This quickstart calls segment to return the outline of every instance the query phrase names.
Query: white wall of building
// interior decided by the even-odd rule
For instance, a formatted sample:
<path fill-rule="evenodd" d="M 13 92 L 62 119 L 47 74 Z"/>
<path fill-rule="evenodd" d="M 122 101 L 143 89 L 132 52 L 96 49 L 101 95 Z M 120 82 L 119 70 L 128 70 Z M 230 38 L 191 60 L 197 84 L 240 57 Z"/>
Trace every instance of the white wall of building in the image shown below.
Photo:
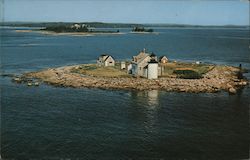
<path fill-rule="evenodd" d="M 126 63 L 125 62 L 121 62 L 121 69 L 126 69 Z"/>
<path fill-rule="evenodd" d="M 158 63 L 149 63 L 148 66 L 148 74 L 147 78 L 150 79 L 157 79 L 158 77 Z"/>

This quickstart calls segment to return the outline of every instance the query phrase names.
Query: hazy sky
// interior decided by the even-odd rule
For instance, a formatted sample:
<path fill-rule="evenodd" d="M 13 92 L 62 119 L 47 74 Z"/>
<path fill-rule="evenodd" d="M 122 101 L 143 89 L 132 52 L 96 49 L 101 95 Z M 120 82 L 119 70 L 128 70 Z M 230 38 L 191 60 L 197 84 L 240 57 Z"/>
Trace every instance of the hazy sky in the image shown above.
<path fill-rule="evenodd" d="M 164 23 L 187 24 L 216 25 L 234 24 L 239 25 L 249 25 L 249 1 L 245 0 L 169 0 L 0 0 L 4 9 L 4 21 L 34 21 L 38 22 L 43 21 L 62 21 L 69 22 L 92 21 L 111 22 L 134 23 Z"/>

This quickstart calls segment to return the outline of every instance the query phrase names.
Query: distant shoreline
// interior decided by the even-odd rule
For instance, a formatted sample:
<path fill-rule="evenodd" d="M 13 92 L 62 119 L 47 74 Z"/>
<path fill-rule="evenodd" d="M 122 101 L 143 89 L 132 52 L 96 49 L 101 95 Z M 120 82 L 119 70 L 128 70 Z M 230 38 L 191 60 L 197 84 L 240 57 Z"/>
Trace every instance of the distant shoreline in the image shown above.
<path fill-rule="evenodd" d="M 152 27 L 155 29 L 166 29 L 173 30 L 171 29 L 178 30 L 187 30 L 191 29 L 204 30 L 228 30 L 232 29 L 237 30 L 250 30 L 250 28 L 242 27 L 236 28 L 238 27 L 233 28 L 225 27 L 226 28 L 221 27 L 215 28 L 217 27 Z M 33 32 L 37 31 L 36 30 L 36 29 L 40 29 L 44 27 L 35 27 L 19 26 L 1 26 L 0 24 L 0 28 L 12 28 L 18 30 L 20 28 L 27 28 L 27 30 L 30 30 L 30 28 L 34 29 Z M 104 28 L 107 29 L 132 29 L 130 28 Z M 120 33 L 115 33 L 118 34 L 127 34 L 123 32 L 118 32 Z M 154 34 L 159 34 L 159 32 L 153 32 L 153 34 L 156 33 Z M 135 33 L 131 31 L 130 31 L 129 33 Z M 139 32 L 135 32 L 136 35 L 136 33 L 140 34 Z M 101 27 L 100 29 L 102 29 Z M 145 34 L 147 34 L 146 32 Z"/>
<path fill-rule="evenodd" d="M 89 32 L 62 32 L 58 33 L 53 31 L 37 30 L 15 30 L 15 32 L 24 33 L 28 33 L 32 32 L 37 33 L 48 35 L 53 35 L 57 36 L 64 35 L 79 36 L 88 36 L 103 35 L 121 35 L 126 33 L 118 32 L 98 32 L 100 33 L 96 32 L 91 32 L 93 33 Z"/>
<path fill-rule="evenodd" d="M 233 29 L 233 28 L 237 29 L 238 28 L 245 29 L 249 29 L 250 27 L 249 25 L 229 25 L 231 24 L 225 25 L 202 25 L 182 24 L 177 24 L 157 23 L 148 23 L 144 24 L 128 23 L 115 23 L 95 22 L 0 22 L 0 26 L 4 26 L 23 27 L 44 27 L 51 26 L 66 25 L 70 25 L 76 23 L 83 23 L 91 26 L 97 28 L 132 28 L 137 26 L 146 27 L 156 27 L 173 28 L 229 28 Z"/>

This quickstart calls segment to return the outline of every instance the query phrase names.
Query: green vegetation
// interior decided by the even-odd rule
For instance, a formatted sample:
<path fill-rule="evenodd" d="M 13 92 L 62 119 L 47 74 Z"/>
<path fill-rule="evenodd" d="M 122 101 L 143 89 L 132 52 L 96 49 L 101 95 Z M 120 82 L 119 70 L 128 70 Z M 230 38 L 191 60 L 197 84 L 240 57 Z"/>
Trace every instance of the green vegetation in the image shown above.
<path fill-rule="evenodd" d="M 136 27 L 134 28 L 133 28 L 132 32 L 153 32 L 153 29 L 146 29 L 143 27 Z"/>
<path fill-rule="evenodd" d="M 42 30 L 49 31 L 53 31 L 58 33 L 63 32 L 89 32 L 89 30 L 86 26 L 78 28 L 72 28 L 69 26 L 50 26 L 52 27 L 47 27 L 44 29 L 40 29 Z"/>
<path fill-rule="evenodd" d="M 206 64 L 201 64 L 183 63 L 176 63 L 170 62 L 162 65 L 163 69 L 162 77 L 175 77 L 189 79 L 198 79 L 203 77 L 201 76 L 214 68 L 214 66 Z"/>
<path fill-rule="evenodd" d="M 202 74 L 201 74 L 196 71 L 188 69 L 177 69 L 172 72 L 177 75 L 177 78 L 190 79 L 198 79 L 202 78 Z"/>
<path fill-rule="evenodd" d="M 119 30 L 115 31 L 100 31 L 92 29 L 88 29 L 90 28 L 88 25 L 84 24 L 75 24 L 73 25 L 67 25 L 53 26 L 49 26 L 43 29 L 41 29 L 39 30 L 46 31 L 52 31 L 58 33 L 66 33 L 71 32 L 75 33 L 76 32 L 93 33 L 113 33 L 117 32 L 118 34 Z"/>

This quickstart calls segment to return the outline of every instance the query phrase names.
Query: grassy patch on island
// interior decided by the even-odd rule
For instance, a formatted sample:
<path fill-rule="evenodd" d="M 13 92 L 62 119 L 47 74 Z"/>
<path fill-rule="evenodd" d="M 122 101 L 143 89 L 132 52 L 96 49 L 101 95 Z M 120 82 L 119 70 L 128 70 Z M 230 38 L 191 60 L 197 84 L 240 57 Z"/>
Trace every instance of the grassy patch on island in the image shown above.
<path fill-rule="evenodd" d="M 82 65 L 74 68 L 70 71 L 72 72 L 81 74 L 86 75 L 98 77 L 121 77 L 130 77 L 130 75 L 125 72 L 127 71 L 123 71 L 117 68 L 119 67 L 115 66 L 117 67 L 107 67 L 99 66 L 95 64 L 89 64 L 87 65 Z"/>
<path fill-rule="evenodd" d="M 175 77 L 187 79 L 197 79 L 202 78 L 202 75 L 208 72 L 214 68 L 214 65 L 202 64 L 184 63 L 176 62 L 177 63 L 171 62 L 167 63 L 162 65 L 163 69 L 162 73 L 162 77 Z"/>
<path fill-rule="evenodd" d="M 170 63 L 163 64 L 161 65 L 163 69 L 161 77 L 173 77 L 187 79 L 198 79 L 202 78 L 204 74 L 208 72 L 214 68 L 214 65 L 204 64 L 180 63 L 182 62 L 175 63 L 173 62 L 168 62 Z M 108 66 L 110 67 L 99 66 L 96 64 L 86 64 L 75 67 L 70 71 L 73 73 L 77 73 L 79 74 L 92 76 L 99 77 L 110 77 L 118 78 L 127 77 L 131 77 L 133 76 L 127 73 L 127 69 L 123 70 L 120 69 L 120 63 L 116 63 L 114 67 Z"/>

